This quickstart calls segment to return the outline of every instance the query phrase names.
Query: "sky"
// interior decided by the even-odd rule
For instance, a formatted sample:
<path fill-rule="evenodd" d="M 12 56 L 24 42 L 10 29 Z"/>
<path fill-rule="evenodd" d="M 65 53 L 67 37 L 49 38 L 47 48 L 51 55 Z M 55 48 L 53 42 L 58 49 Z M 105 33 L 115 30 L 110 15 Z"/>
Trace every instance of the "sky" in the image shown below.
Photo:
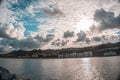
<path fill-rule="evenodd" d="M 120 0 L 0 0 L 0 53 L 6 53 L 10 52 L 14 50 L 23 50 L 44 49 L 62 49 L 60 48 L 82 47 L 93 46 L 101 44 L 112 43 L 119 42 L 120 40 L 120 8 L 119 10 L 120 4 Z"/>

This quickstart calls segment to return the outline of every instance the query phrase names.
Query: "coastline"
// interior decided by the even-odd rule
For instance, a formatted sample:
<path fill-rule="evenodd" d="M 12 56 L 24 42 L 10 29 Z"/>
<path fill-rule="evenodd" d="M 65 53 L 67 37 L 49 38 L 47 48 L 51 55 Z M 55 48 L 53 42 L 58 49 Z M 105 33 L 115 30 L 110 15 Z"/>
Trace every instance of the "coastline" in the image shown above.
<path fill-rule="evenodd" d="M 15 57 L 17 58 L 13 57 L 15 58 L 11 57 L 12 58 L 8 57 L 0 57 L 0 59 L 73 59 L 86 58 L 97 58 L 110 57 L 117 57 L 118 56 L 119 58 L 120 55 L 116 55 L 114 56 L 98 56 L 86 57 L 74 57 L 62 58 L 19 58 Z"/>

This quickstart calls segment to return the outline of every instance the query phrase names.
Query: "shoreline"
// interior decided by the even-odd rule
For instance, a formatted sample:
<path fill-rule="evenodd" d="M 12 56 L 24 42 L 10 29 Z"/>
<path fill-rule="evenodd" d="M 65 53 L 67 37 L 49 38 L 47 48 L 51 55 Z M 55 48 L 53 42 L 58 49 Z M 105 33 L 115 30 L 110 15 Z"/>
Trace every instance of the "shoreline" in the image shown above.
<path fill-rule="evenodd" d="M 115 57 L 120 56 L 120 55 L 117 55 L 113 56 L 99 56 L 87 57 L 77 57 L 65 58 L 19 58 L 15 57 L 17 58 L 4 57 L 0 57 L 0 59 L 73 59 L 86 58 L 97 58 L 110 57 Z"/>

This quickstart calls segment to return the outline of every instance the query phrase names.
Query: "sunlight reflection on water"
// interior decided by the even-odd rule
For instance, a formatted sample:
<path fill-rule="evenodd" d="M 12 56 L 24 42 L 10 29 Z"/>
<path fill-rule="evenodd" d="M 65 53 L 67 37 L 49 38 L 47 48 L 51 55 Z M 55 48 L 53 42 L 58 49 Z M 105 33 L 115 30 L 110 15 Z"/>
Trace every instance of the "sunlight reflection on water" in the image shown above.
<path fill-rule="evenodd" d="M 119 80 L 120 72 L 120 57 L 106 57 L 102 58 L 88 58 L 66 59 L 0 59 L 0 66 L 2 66 L 10 70 L 10 72 L 15 73 L 21 75 L 27 75 L 30 79 L 35 80 Z"/>

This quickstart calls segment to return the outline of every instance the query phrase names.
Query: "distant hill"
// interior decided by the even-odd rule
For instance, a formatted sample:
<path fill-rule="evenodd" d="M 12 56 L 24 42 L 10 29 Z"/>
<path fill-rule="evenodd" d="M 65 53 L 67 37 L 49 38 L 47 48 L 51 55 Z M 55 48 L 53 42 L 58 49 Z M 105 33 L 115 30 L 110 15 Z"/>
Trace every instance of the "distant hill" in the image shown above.
<path fill-rule="evenodd" d="M 83 56 L 88 57 L 94 57 L 98 56 L 96 57 L 109 56 L 113 56 L 114 51 L 115 52 L 114 56 L 116 55 L 120 55 L 120 42 L 116 43 L 113 43 L 103 44 L 95 46 L 86 47 L 82 48 L 70 48 L 60 49 L 54 50 L 50 49 L 46 50 L 40 50 L 42 49 L 36 50 L 36 49 L 29 51 L 20 50 L 16 51 L 13 51 L 9 53 L 5 54 L 1 54 L 0 57 L 1 57 L 5 58 L 3 57 L 18 58 L 59 58 L 57 57 L 62 56 L 64 59 L 67 55 L 67 57 L 72 57 L 72 56 L 74 52 L 74 57 L 78 57 L 78 55 L 79 54 L 84 54 L 88 55 L 88 56 L 82 55 L 81 56 L 79 55 L 81 57 L 85 57 Z M 89 54 L 90 52 L 91 54 L 91 56 L 89 56 Z"/>

